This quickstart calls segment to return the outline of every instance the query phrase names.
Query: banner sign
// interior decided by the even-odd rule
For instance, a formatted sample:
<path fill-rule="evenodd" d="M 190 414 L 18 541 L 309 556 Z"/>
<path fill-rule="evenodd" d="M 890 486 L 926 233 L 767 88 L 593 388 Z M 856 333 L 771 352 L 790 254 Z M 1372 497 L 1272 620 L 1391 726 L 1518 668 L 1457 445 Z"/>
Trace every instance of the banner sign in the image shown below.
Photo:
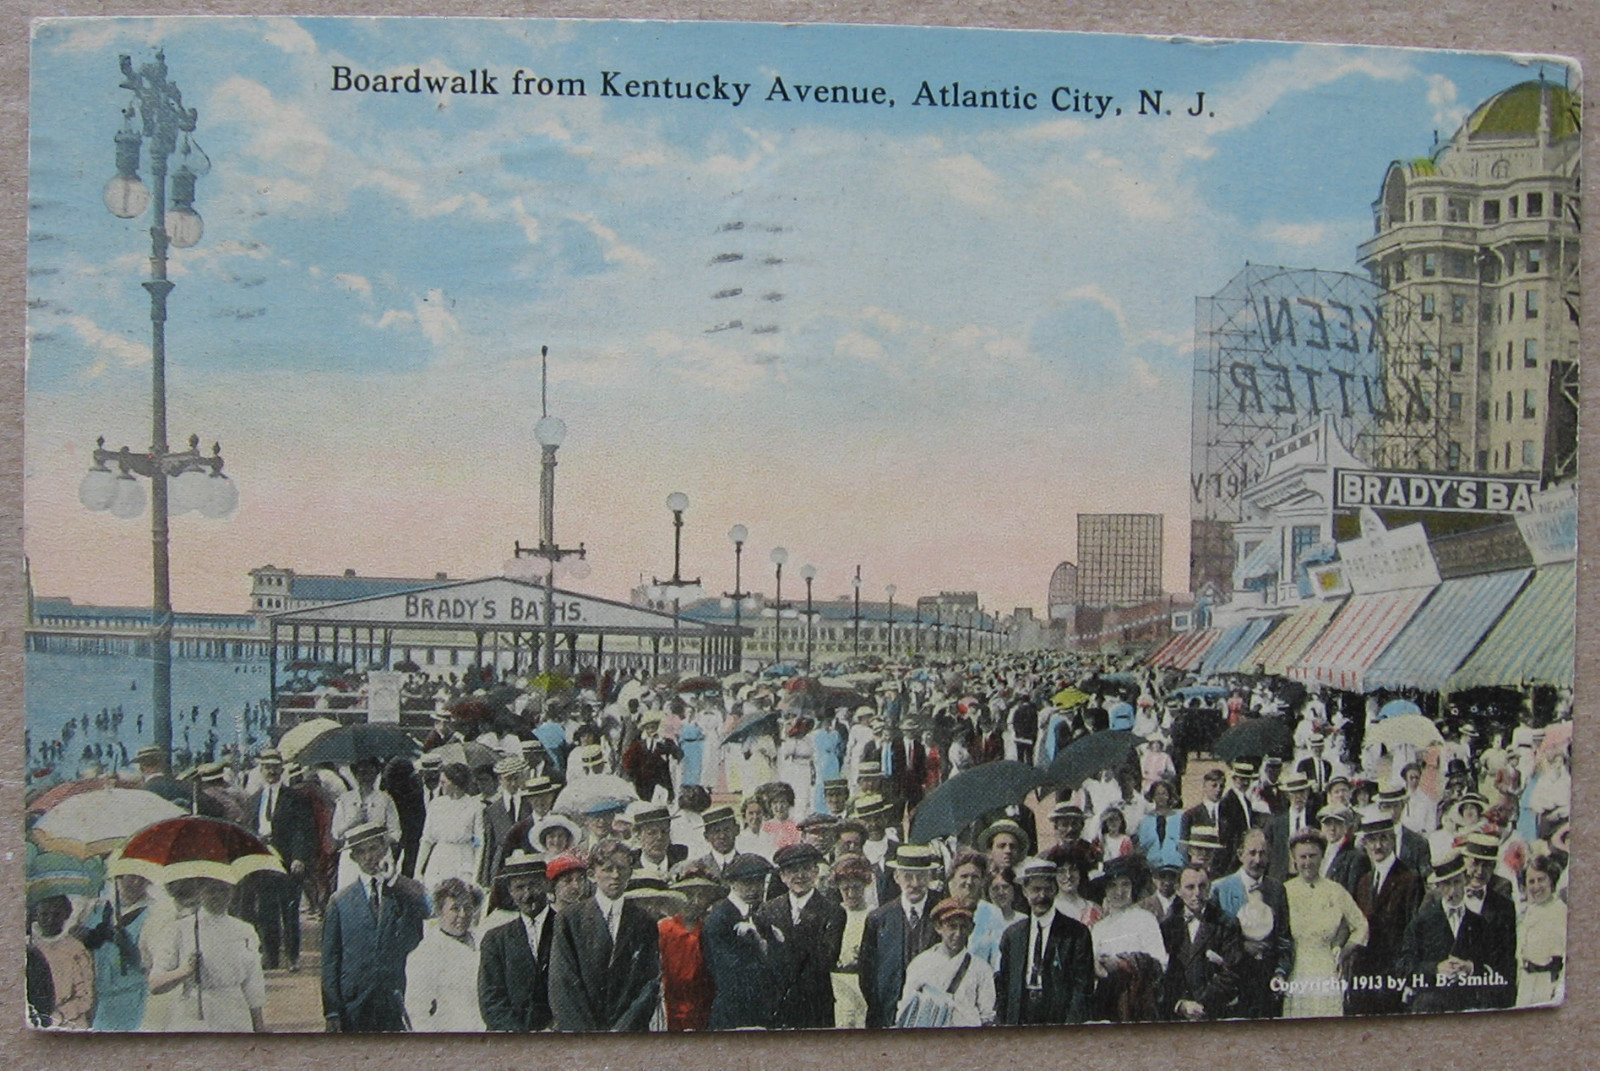
<path fill-rule="evenodd" d="M 1533 495 L 1540 490 L 1539 478 L 1496 477 L 1461 474 L 1356 470 L 1335 468 L 1334 509 L 1393 508 L 1417 511 L 1521 514 L 1533 510 Z"/>

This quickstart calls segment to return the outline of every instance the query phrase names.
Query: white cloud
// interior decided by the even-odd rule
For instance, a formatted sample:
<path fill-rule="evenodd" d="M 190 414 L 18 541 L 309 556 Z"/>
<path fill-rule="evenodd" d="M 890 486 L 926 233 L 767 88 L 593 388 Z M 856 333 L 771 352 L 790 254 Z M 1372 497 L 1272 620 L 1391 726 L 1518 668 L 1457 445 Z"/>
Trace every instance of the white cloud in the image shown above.
<path fill-rule="evenodd" d="M 1260 232 L 1262 239 L 1300 248 L 1312 248 L 1327 241 L 1329 234 L 1329 226 L 1324 223 L 1303 223 L 1297 224 L 1280 223 L 1263 226 Z"/>
<path fill-rule="evenodd" d="M 1460 104 L 1458 98 L 1459 91 L 1454 81 L 1444 75 L 1435 73 L 1427 76 L 1427 103 L 1434 108 L 1433 121 L 1442 134 L 1453 133 L 1465 119 L 1469 110 Z"/>
<path fill-rule="evenodd" d="M 295 55 L 315 55 L 318 51 L 318 45 L 310 33 L 293 20 L 276 18 L 267 20 L 263 40 L 287 53 Z"/>
<path fill-rule="evenodd" d="M 135 366 L 147 363 L 151 356 L 148 343 L 134 341 L 122 335 L 105 330 L 87 316 L 73 315 L 64 318 L 65 324 L 71 328 L 85 344 L 98 354 L 127 366 Z"/>
<path fill-rule="evenodd" d="M 415 318 L 425 337 L 436 346 L 443 346 L 461 335 L 460 324 L 450 310 L 455 300 L 447 297 L 441 289 L 435 288 L 428 291 L 424 298 L 417 302 Z"/>
<path fill-rule="evenodd" d="M 333 278 L 334 283 L 344 289 L 360 295 L 370 301 L 372 296 L 372 289 L 370 281 L 363 276 L 355 273 L 338 273 Z"/>

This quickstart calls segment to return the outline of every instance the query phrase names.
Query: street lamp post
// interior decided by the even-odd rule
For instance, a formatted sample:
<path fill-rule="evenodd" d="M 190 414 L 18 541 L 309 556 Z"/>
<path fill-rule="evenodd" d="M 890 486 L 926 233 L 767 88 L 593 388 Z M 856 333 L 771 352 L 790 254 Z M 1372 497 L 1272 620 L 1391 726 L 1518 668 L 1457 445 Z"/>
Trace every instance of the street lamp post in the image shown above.
<path fill-rule="evenodd" d="M 751 593 L 743 591 L 741 584 L 742 550 L 748 538 L 748 529 L 743 524 L 735 524 L 730 528 L 728 536 L 735 548 L 735 582 L 733 592 L 723 592 L 723 604 L 725 609 L 730 601 L 734 612 L 734 626 L 737 631 L 741 627 L 743 602 Z M 738 654 L 736 669 L 742 668 L 742 639 L 736 635 L 734 641 Z"/>
<path fill-rule="evenodd" d="M 686 595 L 693 597 L 700 589 L 700 578 L 686 579 L 681 576 L 681 535 L 683 524 L 683 515 L 689 505 L 688 496 L 681 492 L 672 492 L 665 502 L 673 515 L 674 533 L 674 570 L 670 580 L 664 581 L 653 578 L 653 584 L 660 596 L 670 596 L 673 608 L 673 670 L 675 674 L 681 672 L 681 621 L 679 615 L 682 598 Z"/>
<path fill-rule="evenodd" d="M 582 562 L 586 557 L 586 551 L 581 541 L 576 548 L 564 548 L 556 543 L 554 533 L 554 488 L 558 449 L 564 441 L 567 429 L 562 419 L 548 415 L 544 385 L 548 346 L 541 346 L 542 376 L 541 405 L 542 414 L 534 429 L 535 437 L 541 448 L 540 499 L 540 543 L 535 547 L 524 547 L 514 542 L 514 558 L 541 558 L 546 564 L 543 599 L 543 672 L 553 675 L 555 664 L 554 581 L 556 566 L 570 557 Z M 576 568 L 587 570 L 586 564 Z"/>
<path fill-rule="evenodd" d="M 200 455 L 198 437 L 191 437 L 186 451 L 171 452 L 168 445 L 165 361 L 165 330 L 169 296 L 175 287 L 168 277 L 168 249 L 192 247 L 203 234 L 203 221 L 193 207 L 196 181 L 210 170 L 210 162 L 190 136 L 197 125 L 197 109 L 184 107 L 180 89 L 169 80 L 163 52 L 158 50 L 153 60 L 135 69 L 130 55 L 120 56 L 121 86 L 133 95 L 115 140 L 117 174 L 106 184 L 102 197 L 109 212 L 121 219 L 134 219 L 151 210 L 150 278 L 141 284 L 150 295 L 152 377 L 150 446 L 147 453 L 104 450 L 104 438 L 98 441 L 93 463 L 80 488 L 80 501 L 91 510 L 109 510 L 118 517 L 133 518 L 144 510 L 144 493 L 135 476 L 150 479 L 152 567 L 152 743 L 170 760 L 172 748 L 171 699 L 171 645 L 173 622 L 170 586 L 169 513 L 196 509 L 211 517 L 227 516 L 237 506 L 237 489 L 224 473 L 220 446 L 214 446 L 210 458 Z M 141 149 L 145 150 L 154 190 L 146 187 L 138 175 Z M 168 203 L 169 160 L 176 152 L 180 165 L 170 174 L 171 208 Z M 116 462 L 116 474 L 107 465 Z"/>
<path fill-rule="evenodd" d="M 860 651 L 860 597 L 862 582 L 860 565 L 856 565 L 853 582 L 854 594 L 853 625 L 853 656 L 859 659 Z"/>
<path fill-rule="evenodd" d="M 774 655 L 773 664 L 776 665 L 781 662 L 781 624 L 784 605 L 782 601 L 781 586 L 783 566 L 788 558 L 788 551 L 781 546 L 773 549 L 770 554 L 770 559 L 775 566 L 775 599 L 773 607 L 774 623 Z"/>
<path fill-rule="evenodd" d="M 895 584 L 888 584 L 885 589 L 888 596 L 888 615 L 887 656 L 892 661 L 894 654 L 894 600 L 897 590 Z"/>
<path fill-rule="evenodd" d="M 807 675 L 811 674 L 813 654 L 813 582 L 817 571 L 814 565 L 806 564 L 801 568 L 801 574 L 806 586 L 805 666 Z"/>

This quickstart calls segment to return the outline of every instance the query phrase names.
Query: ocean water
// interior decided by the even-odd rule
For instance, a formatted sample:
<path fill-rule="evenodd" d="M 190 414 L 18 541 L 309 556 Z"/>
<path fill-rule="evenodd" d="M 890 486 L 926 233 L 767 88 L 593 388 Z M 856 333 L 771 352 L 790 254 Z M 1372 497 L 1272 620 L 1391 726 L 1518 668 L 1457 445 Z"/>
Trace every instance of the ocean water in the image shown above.
<path fill-rule="evenodd" d="M 152 741 L 151 690 L 152 664 L 149 659 L 126 655 L 28 651 L 25 656 L 25 718 L 31 771 L 47 764 L 56 767 L 56 776 L 72 777 L 83 760 L 84 749 L 99 746 L 101 756 L 118 763 Z M 172 671 L 173 744 L 176 751 L 198 751 L 241 743 L 247 747 L 268 739 L 270 688 L 267 660 L 205 660 L 174 657 Z"/>

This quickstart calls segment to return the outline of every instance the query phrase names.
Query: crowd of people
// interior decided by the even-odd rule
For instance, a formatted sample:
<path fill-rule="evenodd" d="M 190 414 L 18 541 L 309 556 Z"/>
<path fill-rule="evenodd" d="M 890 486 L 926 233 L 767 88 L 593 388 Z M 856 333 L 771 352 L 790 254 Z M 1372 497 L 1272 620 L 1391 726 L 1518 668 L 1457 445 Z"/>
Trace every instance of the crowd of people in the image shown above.
<path fill-rule="evenodd" d="M 124 874 L 94 903 L 55 896 L 30 897 L 29 1000 L 35 1023 L 91 1029 L 263 1030 L 266 971 L 299 971 L 303 920 L 320 919 L 322 1006 L 328 1031 L 608 1031 L 920 1027 L 1324 1016 L 1521 1007 L 1559 1002 L 1564 982 L 1568 742 L 1533 723 L 1571 720 L 1564 696 L 1551 719 L 1520 709 L 1435 716 L 1450 738 L 1432 746 L 1365 746 L 1373 712 L 1354 697 L 1286 696 L 1269 682 L 1216 682 L 1219 728 L 1254 715 L 1283 721 L 1293 750 L 1220 762 L 1185 735 L 1196 708 L 1169 673 L 1118 673 L 1077 655 L 1008 655 L 957 664 L 879 668 L 830 684 L 739 677 L 713 686 L 609 680 L 561 699 L 529 694 L 493 715 L 481 694 L 444 706 L 419 756 L 365 759 L 343 768 L 303 768 L 269 748 L 249 763 L 207 763 L 180 782 L 153 748 L 136 757 L 145 787 L 258 834 L 284 863 L 232 886 L 203 876 L 156 884 Z M 970 770 L 1003 759 L 1047 770 L 1077 739 L 1125 728 L 1136 743 L 1083 781 L 1045 784 L 994 805 L 967 826 L 913 838 L 921 801 Z"/>

